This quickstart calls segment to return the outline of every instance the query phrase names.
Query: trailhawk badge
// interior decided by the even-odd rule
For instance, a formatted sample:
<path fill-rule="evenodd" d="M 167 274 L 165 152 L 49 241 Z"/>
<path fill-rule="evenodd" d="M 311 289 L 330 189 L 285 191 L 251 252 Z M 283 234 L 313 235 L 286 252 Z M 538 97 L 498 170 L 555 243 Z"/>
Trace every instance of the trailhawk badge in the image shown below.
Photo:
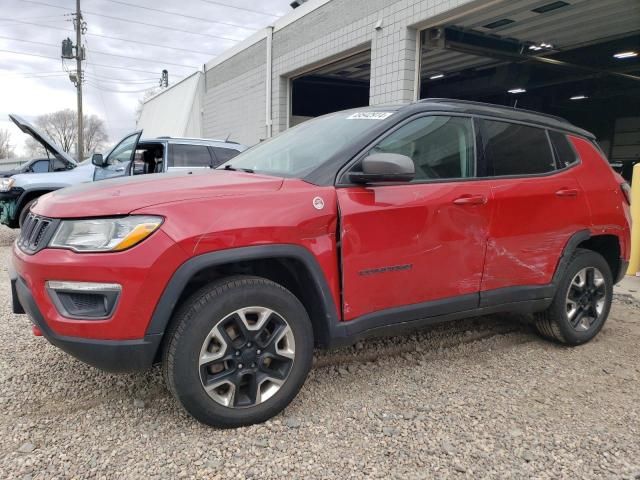
<path fill-rule="evenodd" d="M 315 197 L 313 200 L 313 206 L 318 210 L 320 210 L 324 208 L 324 200 L 320 197 Z"/>

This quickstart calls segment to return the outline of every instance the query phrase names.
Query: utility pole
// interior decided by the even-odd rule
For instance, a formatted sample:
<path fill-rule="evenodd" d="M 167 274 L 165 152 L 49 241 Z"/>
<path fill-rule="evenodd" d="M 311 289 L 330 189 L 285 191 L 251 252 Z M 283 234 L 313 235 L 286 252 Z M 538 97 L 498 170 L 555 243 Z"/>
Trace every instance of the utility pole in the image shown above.
<path fill-rule="evenodd" d="M 84 58 L 84 49 L 82 45 L 82 38 L 83 28 L 85 28 L 80 7 L 80 0 L 76 0 L 76 9 L 74 25 L 76 33 L 76 73 L 77 79 L 76 83 L 77 93 L 77 129 L 77 158 L 78 162 L 82 161 L 82 158 L 84 150 L 83 127 L 83 115 L 82 84 L 83 79 L 82 66 L 82 61 Z"/>

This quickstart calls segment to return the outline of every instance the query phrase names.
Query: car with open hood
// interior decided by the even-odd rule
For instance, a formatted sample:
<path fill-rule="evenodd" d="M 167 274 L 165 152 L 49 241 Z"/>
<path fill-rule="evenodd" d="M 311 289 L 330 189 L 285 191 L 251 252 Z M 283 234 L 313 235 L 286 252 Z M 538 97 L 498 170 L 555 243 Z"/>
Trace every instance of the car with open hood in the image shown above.
<path fill-rule="evenodd" d="M 243 145 L 228 140 L 164 137 L 139 140 L 142 132 L 138 131 L 126 136 L 106 155 L 94 154 L 92 158 L 77 164 L 68 154 L 34 126 L 17 115 L 9 115 L 21 130 L 31 136 L 42 145 L 48 155 L 48 159 L 42 159 L 49 165 L 39 164 L 40 160 L 34 160 L 30 163 L 37 166 L 39 170 L 30 169 L 0 178 L 0 222 L 12 228 L 21 227 L 31 207 L 39 198 L 48 193 L 74 185 L 124 176 L 131 176 L 182 170 L 210 169 L 232 158 L 247 148 Z"/>

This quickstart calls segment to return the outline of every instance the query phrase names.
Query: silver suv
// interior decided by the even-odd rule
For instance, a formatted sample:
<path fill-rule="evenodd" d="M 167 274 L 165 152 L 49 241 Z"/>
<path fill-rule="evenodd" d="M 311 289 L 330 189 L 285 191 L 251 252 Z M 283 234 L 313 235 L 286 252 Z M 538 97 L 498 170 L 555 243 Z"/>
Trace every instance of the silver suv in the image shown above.
<path fill-rule="evenodd" d="M 43 146 L 52 164 L 62 166 L 43 173 L 19 173 L 6 178 L 0 178 L 0 222 L 12 228 L 20 227 L 31 206 L 40 196 L 55 190 L 82 183 L 130 175 L 161 173 L 176 170 L 214 168 L 245 150 L 246 146 L 226 140 L 167 137 L 140 140 L 142 130 L 126 136 L 105 156 L 98 154 L 78 164 L 72 158 L 50 139 L 27 121 L 13 114 L 11 118 L 22 131 L 30 135 Z"/>

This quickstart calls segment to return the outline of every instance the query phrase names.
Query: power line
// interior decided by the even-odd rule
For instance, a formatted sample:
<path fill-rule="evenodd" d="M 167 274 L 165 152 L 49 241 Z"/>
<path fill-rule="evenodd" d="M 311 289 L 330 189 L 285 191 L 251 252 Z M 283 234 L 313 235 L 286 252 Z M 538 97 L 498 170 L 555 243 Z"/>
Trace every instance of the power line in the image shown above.
<path fill-rule="evenodd" d="M 279 15 L 277 15 L 257 10 L 241 7 L 236 6 L 223 3 L 211 0 L 200 0 L 206 3 L 212 4 L 234 9 L 255 13 L 261 14 L 266 16 L 275 17 L 279 17 Z"/>
<path fill-rule="evenodd" d="M 200 17 L 183 14 L 151 7 L 133 4 L 119 0 L 103 0 L 105 1 L 145 10 L 152 11 L 164 14 L 186 18 L 205 22 L 218 24 L 240 28 L 247 30 L 255 30 L 255 29 L 238 24 L 234 23 L 218 21 L 219 20 L 210 20 Z"/>
<path fill-rule="evenodd" d="M 86 84 L 91 87 L 95 88 L 101 91 L 113 93 L 122 93 L 126 94 L 135 93 L 140 93 L 149 90 L 149 87 L 143 88 L 144 89 L 132 90 L 122 90 L 106 88 L 98 84 L 93 83 L 87 80 Z"/>
<path fill-rule="evenodd" d="M 96 54 L 111 56 L 120 58 L 124 58 L 153 63 L 167 65 L 182 67 L 183 68 L 196 69 L 200 68 L 198 66 L 174 63 L 161 60 L 150 59 L 138 57 L 116 54 L 94 50 L 92 52 Z M 0 39 L 10 40 L 15 41 L 34 44 L 39 45 L 47 46 L 48 47 L 57 48 L 58 46 L 50 43 L 21 39 L 13 37 L 4 36 L 0 35 Z"/>
<path fill-rule="evenodd" d="M 27 56 L 36 57 L 59 61 L 61 59 L 57 57 L 51 57 L 46 55 L 31 53 L 22 52 L 4 49 L 0 49 L 0 52 L 5 53 Z M 134 72 L 157 74 L 158 72 L 127 67 L 115 67 L 115 66 L 93 63 L 93 65 L 98 67 L 105 68 L 120 70 L 124 70 Z"/>
<path fill-rule="evenodd" d="M 103 14 L 86 10 L 85 9 L 84 13 L 114 20 L 131 23 L 168 30 L 177 31 L 177 32 L 203 36 L 213 38 L 236 42 L 241 40 L 240 39 L 193 31 L 180 29 L 178 28 L 144 22 L 118 17 Z M 41 2 L 36 0 L 21 0 L 24 2 L 31 3 L 62 9 L 69 10 L 68 8 L 57 5 L 49 4 L 45 2 Z"/>
<path fill-rule="evenodd" d="M 166 49 L 186 52 L 191 53 L 197 53 L 205 55 L 214 56 L 211 52 L 208 52 L 190 49 L 186 49 L 147 42 L 142 41 L 110 36 L 101 34 L 89 33 L 85 33 L 86 36 L 96 37 L 119 41 L 123 42 L 132 43 L 162 48 Z M 73 30 L 64 28 L 23 21 L 15 21 L 18 23 L 62 31 L 69 32 L 73 32 Z"/>

